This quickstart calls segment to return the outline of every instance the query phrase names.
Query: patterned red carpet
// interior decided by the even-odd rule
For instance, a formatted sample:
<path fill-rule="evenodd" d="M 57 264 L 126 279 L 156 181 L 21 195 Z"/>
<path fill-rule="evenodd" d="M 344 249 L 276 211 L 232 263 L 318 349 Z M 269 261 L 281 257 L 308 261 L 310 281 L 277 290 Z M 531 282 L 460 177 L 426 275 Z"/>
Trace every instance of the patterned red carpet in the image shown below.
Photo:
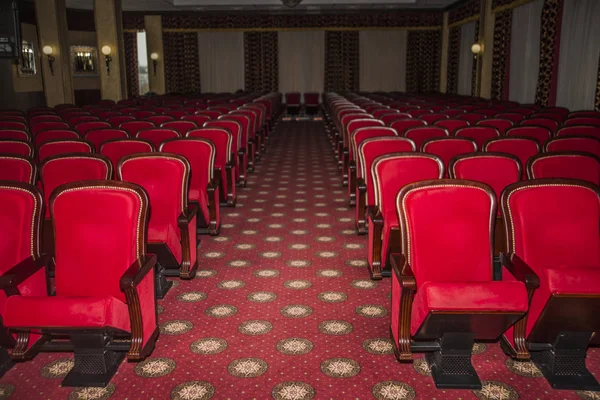
<path fill-rule="evenodd" d="M 389 339 L 389 280 L 370 282 L 366 268 L 366 237 L 355 236 L 352 216 L 329 145 L 319 122 L 283 122 L 269 144 L 268 152 L 249 179 L 249 187 L 241 190 L 238 208 L 224 210 L 224 224 L 220 237 L 202 237 L 200 270 L 193 281 L 175 281 L 176 285 L 160 304 L 161 334 L 152 357 L 139 364 L 123 364 L 109 386 L 101 389 L 60 388 L 61 379 L 73 364 L 70 355 L 42 353 L 30 362 L 17 365 L 0 380 L 0 398 L 27 399 L 164 399 L 195 400 L 212 398 L 301 400 L 310 399 L 377 399 L 394 400 L 417 399 L 477 399 L 498 400 L 531 399 L 600 399 L 600 393 L 553 391 L 531 364 L 515 364 L 505 357 L 497 344 L 477 344 L 474 349 L 473 363 L 484 383 L 482 392 L 437 390 L 420 355 L 413 365 L 396 363 Z M 593 349 L 589 352 L 588 366 L 595 373 L 600 372 L 600 351 Z"/>

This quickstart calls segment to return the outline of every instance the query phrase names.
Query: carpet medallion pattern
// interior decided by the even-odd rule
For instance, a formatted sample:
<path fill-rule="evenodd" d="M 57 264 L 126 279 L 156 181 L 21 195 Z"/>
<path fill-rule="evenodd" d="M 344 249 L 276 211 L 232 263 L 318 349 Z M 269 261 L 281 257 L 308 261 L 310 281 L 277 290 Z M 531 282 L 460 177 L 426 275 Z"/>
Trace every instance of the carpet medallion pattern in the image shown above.
<path fill-rule="evenodd" d="M 473 351 L 473 363 L 483 382 L 482 390 L 437 390 L 431 378 L 431 369 L 418 353 L 413 364 L 398 364 L 388 335 L 390 314 L 390 280 L 370 281 L 367 271 L 367 236 L 357 237 L 353 228 L 353 211 L 346 206 L 346 191 L 340 187 L 341 176 L 320 122 L 284 122 L 271 137 L 267 152 L 249 177 L 247 188 L 240 188 L 237 208 L 222 208 L 223 226 L 219 237 L 201 236 L 200 265 L 196 278 L 190 281 L 177 281 L 164 300 L 159 301 L 160 336 L 151 357 L 137 364 L 123 363 L 110 384 L 104 388 L 73 389 L 60 386 L 60 380 L 73 366 L 72 355 L 62 353 L 41 353 L 32 361 L 15 365 L 0 381 L 0 399 L 66 399 L 89 400 L 112 399 L 165 399 L 188 400 L 223 399 L 267 399 L 288 400 L 333 399 L 427 400 L 600 399 L 600 392 L 553 391 L 532 363 L 518 363 L 506 358 L 497 343 L 475 344 Z M 600 351 L 590 348 L 587 364 L 592 373 L 600 372 Z"/>

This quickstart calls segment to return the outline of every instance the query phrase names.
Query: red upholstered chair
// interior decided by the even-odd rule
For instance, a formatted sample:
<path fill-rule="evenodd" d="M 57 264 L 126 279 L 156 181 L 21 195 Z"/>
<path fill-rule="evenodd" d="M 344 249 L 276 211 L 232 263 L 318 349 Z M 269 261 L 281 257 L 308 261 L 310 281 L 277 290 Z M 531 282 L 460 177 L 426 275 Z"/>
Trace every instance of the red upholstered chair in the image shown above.
<path fill-rule="evenodd" d="M 551 135 L 557 131 L 559 124 L 557 121 L 547 118 L 540 118 L 530 117 L 520 122 L 520 126 L 530 126 L 530 125 L 547 128 L 551 133 Z"/>
<path fill-rule="evenodd" d="M 155 152 L 156 148 L 150 141 L 139 139 L 112 139 L 107 141 L 106 141 L 100 146 L 99 151 L 100 154 L 110 159 L 113 169 L 115 178 L 116 177 L 117 167 L 121 158 L 134 154 Z"/>
<path fill-rule="evenodd" d="M 285 98 L 287 113 L 290 114 L 296 114 L 299 112 L 301 105 L 301 93 L 297 92 L 289 92 L 285 94 Z"/>
<path fill-rule="evenodd" d="M 230 113 L 225 115 L 234 116 L 242 116 L 246 117 L 248 121 L 247 128 L 247 140 L 248 168 L 250 171 L 254 171 L 255 164 L 259 156 L 259 147 L 260 143 L 256 135 L 257 131 L 257 116 L 255 112 L 248 110 L 235 110 Z"/>
<path fill-rule="evenodd" d="M 391 122 L 390 127 L 398 132 L 398 134 L 402 136 L 406 130 L 416 127 L 427 126 L 426 122 L 420 119 L 402 119 Z"/>
<path fill-rule="evenodd" d="M 83 138 L 90 130 L 105 129 L 109 129 L 113 127 L 110 123 L 103 121 L 91 121 L 89 122 L 82 122 L 76 125 L 75 129 Z"/>
<path fill-rule="evenodd" d="M 189 121 L 195 123 L 197 127 L 201 127 L 207 122 L 211 120 L 211 118 L 205 115 L 187 115 L 182 118 L 182 121 Z"/>
<path fill-rule="evenodd" d="M 421 151 L 425 153 L 433 154 L 439 157 L 443 161 L 447 176 L 449 164 L 452 158 L 459 155 L 478 151 L 477 150 L 477 144 L 471 139 L 452 137 L 446 138 L 438 138 L 426 140 L 421 147 Z"/>
<path fill-rule="evenodd" d="M 88 141 L 93 144 L 97 151 L 103 143 L 109 140 L 118 139 L 126 139 L 130 137 L 127 131 L 122 129 L 108 128 L 100 129 L 88 131 L 84 138 Z"/>
<path fill-rule="evenodd" d="M 43 144 L 49 141 L 56 140 L 80 139 L 80 134 L 75 131 L 68 129 L 57 129 L 55 130 L 48 130 L 39 132 L 35 135 L 34 140 L 34 144 L 37 149 Z"/>
<path fill-rule="evenodd" d="M 521 137 L 514 136 L 510 137 L 506 137 L 490 140 L 484 144 L 483 152 L 496 152 L 510 154 L 518 158 L 522 166 L 522 179 L 527 179 L 526 174 L 526 169 L 525 167 L 529 158 L 537 154 L 540 150 L 540 146 L 536 140 L 526 137 Z"/>
<path fill-rule="evenodd" d="M 38 149 L 38 158 L 40 163 L 50 157 L 70 153 L 94 153 L 94 148 L 91 143 L 81 139 L 59 139 L 49 141 L 41 145 Z"/>
<path fill-rule="evenodd" d="M 422 127 L 417 127 L 406 129 L 403 136 L 413 141 L 415 144 L 417 151 L 419 150 L 424 142 L 429 139 L 436 138 L 441 138 L 448 137 L 449 135 L 447 130 L 440 127 L 430 126 L 420 126 Z"/>
<path fill-rule="evenodd" d="M 508 252 L 501 261 L 516 278 L 522 277 L 538 286 L 530 288 L 530 305 L 528 314 L 503 336 L 502 347 L 511 356 L 520 360 L 532 360 L 554 389 L 599 391 L 600 386 L 584 365 L 588 344 L 599 344 L 600 320 L 597 313 L 600 308 L 600 239 L 599 235 L 600 197 L 597 186 L 583 181 L 556 179 L 540 179 L 515 184 L 508 187 L 502 195 L 503 213 L 506 217 L 507 231 L 512 233 L 508 238 Z"/>
<path fill-rule="evenodd" d="M 552 137 L 552 131 L 546 127 L 542 126 L 529 126 L 521 125 L 508 129 L 505 133 L 507 137 L 518 136 L 523 137 L 527 137 L 536 140 L 541 146 Z"/>
<path fill-rule="evenodd" d="M 481 152 L 462 155 L 456 157 L 450 162 L 449 169 L 449 176 L 453 179 L 465 179 L 484 183 L 488 185 L 493 189 L 498 201 L 502 192 L 507 186 L 520 180 L 522 175 L 522 167 L 518 158 L 512 155 L 501 153 Z M 494 256 L 506 251 L 506 243 L 505 224 L 499 209 L 495 226 Z"/>
<path fill-rule="evenodd" d="M 590 153 L 600 158 L 600 139 L 592 136 L 578 136 L 574 135 L 572 136 L 565 136 L 557 137 L 546 142 L 544 146 L 544 152 L 549 153 L 566 151 L 585 152 Z"/>
<path fill-rule="evenodd" d="M 231 149 L 232 153 L 230 157 L 234 164 L 235 168 L 235 183 L 245 187 L 247 174 L 246 173 L 244 162 L 244 153 L 242 150 L 242 125 L 236 120 L 227 118 L 227 116 L 223 116 L 216 120 L 212 120 L 206 121 L 203 125 L 203 127 L 212 128 L 221 128 L 226 130 L 231 133 L 232 140 Z"/>
<path fill-rule="evenodd" d="M 146 238 L 148 215 L 148 197 L 139 186 L 121 182 L 87 181 L 59 187 L 52 195 L 50 206 L 53 219 L 56 246 L 55 267 L 56 295 L 13 295 L 6 300 L 4 324 L 17 334 L 17 344 L 12 353 L 13 359 L 21 360 L 33 358 L 39 351 L 50 349 L 55 340 L 63 343 L 66 336 L 72 345 L 75 359 L 73 368 L 62 381 L 62 386 L 107 386 L 126 354 L 129 361 L 138 361 L 149 355 L 153 349 L 158 333 L 153 270 L 157 258 L 146 255 Z M 29 334 L 42 331 L 42 346 L 32 346 L 27 339 Z M 40 265 L 23 283 L 29 282 L 44 265 Z"/>
<path fill-rule="evenodd" d="M 495 115 L 495 119 L 496 118 L 506 119 L 512 121 L 515 125 L 520 123 L 520 122 L 526 118 L 526 116 L 521 113 L 513 112 L 507 112 L 503 113 L 499 113 Z"/>
<path fill-rule="evenodd" d="M 136 138 L 145 140 L 149 141 L 157 148 L 159 148 L 161 143 L 169 139 L 179 138 L 182 137 L 182 134 L 176 130 L 164 127 L 166 128 L 149 128 L 140 130 L 137 134 Z"/>
<path fill-rule="evenodd" d="M 27 183 L 0 181 L 0 222 L 0 231 L 2 235 L 0 242 L 0 259 L 2 259 L 2 268 L 0 272 L 0 301 L 1 317 L 5 317 L 5 306 L 7 297 L 12 295 L 37 296 L 46 296 L 48 288 L 48 284 L 43 266 L 49 262 L 48 256 L 41 256 L 40 245 L 40 227 L 41 217 L 44 205 L 41 194 L 37 188 Z M 5 349 L 12 348 L 17 344 L 16 339 L 1 322 L 0 327 L 0 343 L 3 347 L 3 353 L 0 359 L 2 376 L 11 366 L 10 359 Z M 25 336 L 31 345 L 35 344 L 41 336 L 34 334 L 29 337 Z"/>
<path fill-rule="evenodd" d="M 127 131 L 131 137 L 135 137 L 137 133 L 143 129 L 153 128 L 155 126 L 152 122 L 148 121 L 139 121 L 128 121 L 124 122 L 119 125 L 119 129 Z"/>
<path fill-rule="evenodd" d="M 357 178 L 356 191 L 355 222 L 357 232 L 359 235 L 367 233 L 367 220 L 368 208 L 375 204 L 375 193 L 373 183 L 373 177 L 370 173 L 372 163 L 379 156 L 395 152 L 412 152 L 416 151 L 415 143 L 411 140 L 406 138 L 395 136 L 384 136 L 382 137 L 373 137 L 365 139 L 357 146 L 356 169 Z"/>
<path fill-rule="evenodd" d="M 588 118 L 592 117 L 593 118 L 600 118 L 600 111 L 583 110 L 581 111 L 574 111 L 569 113 L 567 117 L 567 119 L 576 118 L 582 118 L 580 117 Z"/>
<path fill-rule="evenodd" d="M 18 130 L 25 131 L 27 130 L 27 126 L 25 123 L 17 121 L 0 121 L 0 129 L 3 130 Z"/>
<path fill-rule="evenodd" d="M 188 188 L 190 177 L 190 166 L 185 157 L 167 153 L 141 153 L 124 157 L 118 164 L 117 175 L 119 180 L 137 184 L 144 188 L 149 197 L 151 210 L 148 228 L 148 251 L 157 255 L 157 261 L 161 268 L 157 272 L 156 280 L 162 280 L 161 284 L 157 286 L 157 297 L 162 299 L 173 283 L 166 281 L 165 276 L 175 276 L 184 279 L 194 279 L 198 265 L 197 256 L 198 243 L 196 229 L 196 222 L 198 211 L 197 205 L 188 205 Z"/>
<path fill-rule="evenodd" d="M 240 175 L 238 181 L 241 187 L 245 187 L 247 183 L 247 176 L 249 165 L 249 159 L 248 152 L 249 154 L 248 134 L 250 130 L 250 120 L 246 115 L 228 114 L 218 118 L 218 122 L 224 120 L 238 122 L 240 129 L 238 156 L 239 171 Z"/>
<path fill-rule="evenodd" d="M 159 126 L 163 123 L 171 121 L 174 121 L 173 117 L 162 115 L 155 115 L 153 116 L 147 117 L 142 120 L 147 121 L 149 121 L 153 123 L 157 126 Z"/>
<path fill-rule="evenodd" d="M 560 125 L 565 117 L 563 115 L 559 113 L 541 112 L 537 112 L 533 114 L 528 118 L 547 119 L 549 119 L 554 121 Z"/>
<path fill-rule="evenodd" d="M 564 122 L 564 126 L 586 125 L 600 127 L 600 118 L 584 117 L 578 117 L 576 118 L 572 118 L 568 119 Z"/>
<path fill-rule="evenodd" d="M 0 114 L 0 122 L 11 121 L 25 123 L 27 123 L 27 119 L 22 115 L 12 115 Z"/>
<path fill-rule="evenodd" d="M 399 221 L 402 253 L 391 254 L 392 269 L 391 332 L 396 356 L 399 362 L 413 362 L 413 352 L 426 352 L 425 356 L 431 368 L 433 378 L 438 388 L 481 388 L 481 383 L 470 361 L 474 340 L 495 340 L 528 311 L 528 293 L 524 283 L 513 278 L 495 279 L 492 257 L 494 220 L 496 215 L 496 195 L 490 187 L 476 181 L 452 180 L 421 181 L 404 186 L 397 195 L 396 208 Z"/>
<path fill-rule="evenodd" d="M 320 104 L 319 100 L 320 94 L 317 92 L 308 92 L 304 93 L 304 102 L 307 114 L 315 114 L 318 112 Z"/>
<path fill-rule="evenodd" d="M 112 127 L 117 128 L 123 123 L 126 122 L 136 121 L 135 117 L 124 115 L 117 115 L 119 116 L 114 116 L 106 118 L 106 121 L 112 125 Z"/>
<path fill-rule="evenodd" d="M 492 127 L 498 130 L 500 135 L 504 135 L 506 131 L 514 126 L 513 122 L 507 119 L 497 118 L 490 118 L 480 121 L 475 125 L 479 126 L 483 126 Z"/>
<path fill-rule="evenodd" d="M 356 195 L 357 174 L 356 173 L 356 153 L 361 142 L 369 138 L 376 137 L 381 137 L 398 136 L 398 133 L 392 128 L 382 126 L 382 121 L 365 119 L 367 120 L 354 120 L 349 123 L 347 129 L 349 133 L 349 161 L 347 175 L 348 173 L 348 185 L 349 205 L 351 206 L 355 205 Z M 369 121 L 375 121 L 377 122 L 369 125 Z"/>
<path fill-rule="evenodd" d="M 483 120 L 487 119 L 486 115 L 482 114 L 474 113 L 464 113 L 466 114 L 461 114 L 456 116 L 455 118 L 459 120 L 462 120 L 467 121 L 472 125 L 478 124 L 476 123 Z"/>
<path fill-rule="evenodd" d="M 182 137 L 185 136 L 188 131 L 199 128 L 198 125 L 192 121 L 188 121 L 178 120 L 176 121 L 172 121 L 161 124 L 161 128 L 165 128 L 177 131 Z"/>
<path fill-rule="evenodd" d="M 135 119 L 140 120 L 144 120 L 150 117 L 156 116 L 156 113 L 153 111 L 147 111 L 141 110 L 143 111 L 134 111 L 130 112 L 130 115 L 134 117 Z"/>
<path fill-rule="evenodd" d="M 10 139 L 0 139 L 0 153 L 15 155 L 19 155 L 29 157 L 33 157 L 34 149 L 32 145 L 26 141 Z"/>
<path fill-rule="evenodd" d="M 54 115 L 42 115 L 34 116 L 29 119 L 29 122 L 31 126 L 35 125 L 40 122 L 63 122 L 61 117 L 57 115 L 53 114 Z"/>
<path fill-rule="evenodd" d="M 31 157 L 25 156 L 0 153 L 0 180 L 5 181 L 18 182 L 30 184 L 35 184 L 37 177 L 37 169 L 35 161 Z"/>
<path fill-rule="evenodd" d="M 253 133 L 251 133 L 250 138 L 255 138 L 251 141 L 251 145 L 254 146 L 254 154 L 256 160 L 260 159 L 260 153 L 265 150 L 265 133 L 263 127 L 264 111 L 257 107 L 251 107 L 247 105 L 239 108 L 234 112 L 236 113 L 248 116 L 251 119 L 253 127 Z"/>
<path fill-rule="evenodd" d="M 0 140 L 7 139 L 11 139 L 24 141 L 28 141 L 31 139 L 30 138 L 29 134 L 25 131 L 20 130 L 4 129 L 0 129 Z"/>
<path fill-rule="evenodd" d="M 564 126 L 557 131 L 556 136 L 562 136 L 579 135 L 592 136 L 600 139 L 600 127 L 590 126 L 589 125 L 585 126 L 577 125 L 572 126 Z"/>
<path fill-rule="evenodd" d="M 34 136 L 38 133 L 42 131 L 49 130 L 67 130 L 71 129 L 71 126 L 65 122 L 55 121 L 50 121 L 46 122 L 41 122 L 37 123 L 31 127 L 31 132 Z M 17 129 L 25 130 L 25 127 L 21 128 L 12 128 Z M 2 125 L 0 122 L 0 128 Z"/>
<path fill-rule="evenodd" d="M 229 207 L 235 207 L 237 198 L 236 193 L 235 160 L 232 156 L 233 136 L 227 129 L 216 127 L 206 127 L 192 130 L 187 133 L 186 137 L 191 138 L 202 138 L 211 141 L 215 147 L 214 174 L 220 176 L 221 183 L 219 193 L 220 203 Z"/>
<path fill-rule="evenodd" d="M 419 118 L 427 123 L 427 125 L 432 125 L 437 121 L 449 119 L 449 116 L 445 114 L 437 113 L 433 113 L 431 114 L 424 114 L 420 116 L 419 117 Z"/>
<path fill-rule="evenodd" d="M 552 178 L 560 178 L 577 179 L 590 182 L 600 186 L 600 159 L 590 153 L 578 152 L 559 152 L 561 153 L 539 154 L 530 158 L 527 164 L 527 174 L 529 179 Z"/>
<path fill-rule="evenodd" d="M 423 180 L 436 179 L 441 179 L 445 173 L 442 161 L 437 156 L 420 153 L 391 152 L 377 157 L 373 160 L 369 173 L 372 181 L 374 197 L 374 203 L 367 208 L 368 234 L 368 267 L 371 279 L 377 280 L 385 276 L 391 276 L 391 271 L 389 263 L 389 254 L 401 252 L 400 243 L 400 235 L 398 217 L 396 213 L 396 197 L 398 193 L 405 185 Z"/>
<path fill-rule="evenodd" d="M 199 210 L 197 222 L 198 230 L 199 234 L 209 233 L 211 235 L 218 235 L 220 230 L 220 214 L 219 195 L 220 175 L 214 176 L 215 153 L 216 153 L 214 144 L 210 140 L 195 138 L 182 138 L 164 141 L 160 147 L 160 151 L 170 153 L 178 154 L 186 157 L 192 169 L 189 191 L 189 201 L 199 205 Z"/>
<path fill-rule="evenodd" d="M 470 126 L 470 123 L 468 121 L 455 119 L 449 119 L 445 120 L 441 120 L 434 123 L 434 126 L 442 128 L 447 130 L 450 135 L 453 135 L 456 130 L 461 128 Z"/>
<path fill-rule="evenodd" d="M 482 149 L 485 142 L 491 139 L 497 138 L 501 135 L 496 128 L 483 126 L 471 126 L 469 127 L 461 128 L 455 131 L 455 137 L 467 138 L 473 140 L 477 145 L 477 149 Z"/>

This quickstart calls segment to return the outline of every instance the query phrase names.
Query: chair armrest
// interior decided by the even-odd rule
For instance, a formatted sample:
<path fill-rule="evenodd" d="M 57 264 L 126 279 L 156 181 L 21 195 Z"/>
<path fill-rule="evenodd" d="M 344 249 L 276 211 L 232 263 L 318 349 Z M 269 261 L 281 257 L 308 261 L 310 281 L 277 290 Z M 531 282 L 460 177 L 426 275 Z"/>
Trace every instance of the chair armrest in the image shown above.
<path fill-rule="evenodd" d="M 360 192 L 366 193 L 366 191 L 367 189 L 365 180 L 361 178 L 358 178 L 357 181 L 357 187 Z"/>
<path fill-rule="evenodd" d="M 187 226 L 193 219 L 198 213 L 199 208 L 197 204 L 188 204 L 188 207 L 186 211 L 181 213 L 178 218 L 178 224 L 180 228 L 183 226 Z"/>
<path fill-rule="evenodd" d="M 157 260 L 156 255 L 143 255 L 130 266 L 120 278 L 120 287 L 121 291 L 125 292 L 128 288 L 135 287 L 141 282 L 148 273 L 153 271 Z"/>
<path fill-rule="evenodd" d="M 366 209 L 367 214 L 367 218 L 371 220 L 374 223 L 379 223 L 383 224 L 383 217 L 379 210 L 379 208 L 374 206 L 368 206 Z"/>
<path fill-rule="evenodd" d="M 47 254 L 43 254 L 42 256 L 34 260 L 32 256 L 22 261 L 14 266 L 0 277 L 0 289 L 7 291 L 18 292 L 17 287 L 19 285 L 32 276 L 42 268 L 48 268 L 52 258 Z"/>
<path fill-rule="evenodd" d="M 524 261 L 514 254 L 508 255 L 504 253 L 500 253 L 500 259 L 502 266 L 508 270 L 516 279 L 524 283 L 527 289 L 535 289 L 539 288 L 540 284 L 539 277 L 535 273 Z"/>
<path fill-rule="evenodd" d="M 416 279 L 413 272 L 404 255 L 397 253 L 391 253 L 390 256 L 390 263 L 398 278 L 403 289 L 416 290 Z"/>

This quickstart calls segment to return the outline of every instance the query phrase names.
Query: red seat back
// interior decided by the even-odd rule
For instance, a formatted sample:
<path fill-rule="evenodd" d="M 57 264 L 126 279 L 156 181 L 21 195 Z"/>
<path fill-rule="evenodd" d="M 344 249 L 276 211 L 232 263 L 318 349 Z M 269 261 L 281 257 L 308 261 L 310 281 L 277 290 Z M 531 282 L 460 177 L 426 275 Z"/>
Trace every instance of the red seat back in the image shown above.
<path fill-rule="evenodd" d="M 349 142 L 349 159 L 354 160 L 360 143 L 366 139 L 376 137 L 381 137 L 398 136 L 398 133 L 394 129 L 387 127 L 378 126 L 368 127 L 369 126 L 355 129 L 351 131 Z"/>
<path fill-rule="evenodd" d="M 424 114 L 418 117 L 422 120 L 425 121 L 428 125 L 432 125 L 436 122 L 442 120 L 449 119 L 449 116 L 445 114 L 437 113 L 435 113 L 430 114 Z"/>
<path fill-rule="evenodd" d="M 450 135 L 453 135 L 454 133 L 457 129 L 470 126 L 470 124 L 468 121 L 455 119 L 448 119 L 446 120 L 441 120 L 434 123 L 434 126 L 446 129 Z"/>
<path fill-rule="evenodd" d="M 38 133 L 45 130 L 67 129 L 71 129 L 70 125 L 65 122 L 53 121 L 49 121 L 47 122 L 40 122 L 36 124 L 31 127 L 31 131 L 34 136 Z M 12 128 L 15 129 L 20 129 L 24 130 L 26 128 Z M 2 125 L 0 122 L 0 128 Z"/>
<path fill-rule="evenodd" d="M 424 121 L 419 119 L 402 119 L 393 121 L 390 125 L 391 128 L 397 131 L 400 136 L 403 136 L 406 131 L 411 128 L 425 126 L 428 124 Z"/>
<path fill-rule="evenodd" d="M 135 117 L 124 115 L 118 115 L 120 116 L 115 116 L 106 118 L 106 121 L 110 123 L 114 128 L 118 128 L 121 124 L 125 122 L 136 121 Z"/>
<path fill-rule="evenodd" d="M 165 122 L 174 121 L 173 117 L 168 116 L 164 115 L 155 115 L 153 116 L 147 117 L 142 120 L 147 121 L 149 121 L 153 123 L 157 126 L 159 126 Z"/>
<path fill-rule="evenodd" d="M 568 119 L 564 122 L 564 126 L 585 125 L 600 127 L 600 118 L 590 117 L 578 117 L 576 118 L 572 118 Z"/>
<path fill-rule="evenodd" d="M 0 139 L 0 153 L 30 157 L 34 156 L 33 155 L 33 147 L 28 142 L 19 140 L 9 139 Z"/>
<path fill-rule="evenodd" d="M 109 140 L 118 139 L 125 139 L 130 137 L 128 133 L 125 130 L 112 128 L 108 128 L 104 129 L 100 129 L 88 131 L 84 138 L 88 141 L 94 145 L 95 149 L 100 149 L 101 144 Z"/>
<path fill-rule="evenodd" d="M 455 137 L 467 138 L 473 140 L 477 145 L 477 149 L 482 149 L 485 142 L 491 139 L 497 138 L 501 135 L 496 128 L 483 126 L 471 126 L 469 127 L 461 128 L 455 131 Z"/>
<path fill-rule="evenodd" d="M 0 129 L 0 140 L 5 139 L 11 139 L 25 141 L 29 141 L 30 139 L 29 135 L 26 131 L 9 129 Z"/>
<path fill-rule="evenodd" d="M 103 143 L 100 147 L 100 154 L 107 157 L 110 160 L 113 167 L 113 171 L 117 172 L 117 165 L 121 158 L 134 154 L 143 153 L 149 153 L 155 151 L 155 148 L 151 142 L 140 139 L 112 139 Z"/>
<path fill-rule="evenodd" d="M 403 136 L 411 140 L 415 143 L 417 152 L 421 149 L 422 144 L 427 140 L 435 138 L 443 138 L 449 136 L 447 130 L 440 127 L 431 126 L 422 126 L 420 127 L 410 128 L 405 131 Z"/>
<path fill-rule="evenodd" d="M 49 141 L 41 145 L 38 150 L 38 158 L 41 163 L 47 158 L 59 155 L 71 153 L 92 153 L 94 149 L 92 144 L 82 139 L 69 139 L 67 140 L 60 139 Z"/>
<path fill-rule="evenodd" d="M 584 152 L 588 152 L 600 158 L 600 139 L 590 136 L 574 136 L 563 136 L 552 139 L 544 144 L 544 151 L 547 153 L 567 151 Z"/>
<path fill-rule="evenodd" d="M 475 142 L 469 139 L 452 137 L 447 138 L 438 138 L 426 140 L 422 145 L 421 150 L 423 152 L 436 155 L 443 161 L 445 169 L 447 170 L 451 159 L 456 156 L 477 151 L 477 146 Z"/>
<path fill-rule="evenodd" d="M 30 157 L 0 153 L 0 181 L 8 181 L 25 183 L 30 184 L 34 184 L 36 179 L 37 171 L 35 162 Z M 4 208 L 4 204 L 0 207 L 0 208 Z M 18 232 L 10 232 L 14 234 Z"/>
<path fill-rule="evenodd" d="M 527 126 L 532 125 L 544 127 L 548 129 L 553 134 L 558 129 L 559 123 L 554 120 L 546 118 L 537 118 L 531 117 L 524 120 L 519 124 L 522 126 Z"/>
<path fill-rule="evenodd" d="M 221 128 L 211 127 L 209 128 L 203 128 L 191 130 L 187 133 L 186 137 L 191 138 L 203 138 L 212 142 L 215 148 L 215 158 L 214 163 L 215 167 L 223 169 L 231 161 L 232 147 L 233 142 L 231 133 L 225 129 Z"/>
<path fill-rule="evenodd" d="M 522 126 L 516 126 L 507 130 L 506 132 L 506 136 L 516 136 L 527 137 L 536 140 L 541 146 L 552 137 L 552 132 L 547 128 L 543 126 Z"/>
<path fill-rule="evenodd" d="M 72 130 L 66 129 L 58 129 L 54 130 L 50 130 L 38 132 L 34 138 L 34 144 L 36 148 L 47 142 L 52 140 L 65 139 L 79 139 L 80 135 L 76 132 Z"/>
<path fill-rule="evenodd" d="M 550 178 L 564 178 L 584 180 L 592 183 L 596 185 L 600 185 L 600 160 L 595 156 L 588 153 L 564 152 L 565 153 L 541 154 L 530 158 L 527 165 L 527 172 L 529 179 Z"/>
<path fill-rule="evenodd" d="M 585 126 L 575 125 L 573 126 L 565 126 L 559 129 L 556 135 L 560 136 L 579 135 L 592 136 L 600 139 L 600 127 L 590 126 Z"/>
<path fill-rule="evenodd" d="M 498 130 L 500 135 L 504 135 L 506 131 L 510 128 L 514 126 L 513 122 L 507 119 L 497 118 L 490 118 L 477 122 L 477 126 L 485 126 L 492 127 Z"/>
<path fill-rule="evenodd" d="M 522 179 L 526 179 L 526 169 L 525 167 L 529 158 L 535 155 L 539 152 L 540 147 L 537 141 L 533 139 L 525 137 L 518 137 L 515 136 L 511 137 L 500 138 L 491 140 L 484 144 L 484 151 L 489 152 L 497 152 L 510 154 L 518 158 L 522 166 Z"/>
<path fill-rule="evenodd" d="M 176 130 L 164 127 L 162 128 L 150 128 L 141 130 L 137 133 L 136 138 L 146 140 L 151 142 L 155 147 L 155 148 L 159 148 L 161 143 L 167 140 L 182 137 L 182 134 Z"/>
<path fill-rule="evenodd" d="M 192 121 L 172 121 L 170 122 L 166 122 L 161 125 L 161 127 L 177 131 L 181 136 L 185 136 L 188 131 L 198 128 L 197 124 Z"/>

